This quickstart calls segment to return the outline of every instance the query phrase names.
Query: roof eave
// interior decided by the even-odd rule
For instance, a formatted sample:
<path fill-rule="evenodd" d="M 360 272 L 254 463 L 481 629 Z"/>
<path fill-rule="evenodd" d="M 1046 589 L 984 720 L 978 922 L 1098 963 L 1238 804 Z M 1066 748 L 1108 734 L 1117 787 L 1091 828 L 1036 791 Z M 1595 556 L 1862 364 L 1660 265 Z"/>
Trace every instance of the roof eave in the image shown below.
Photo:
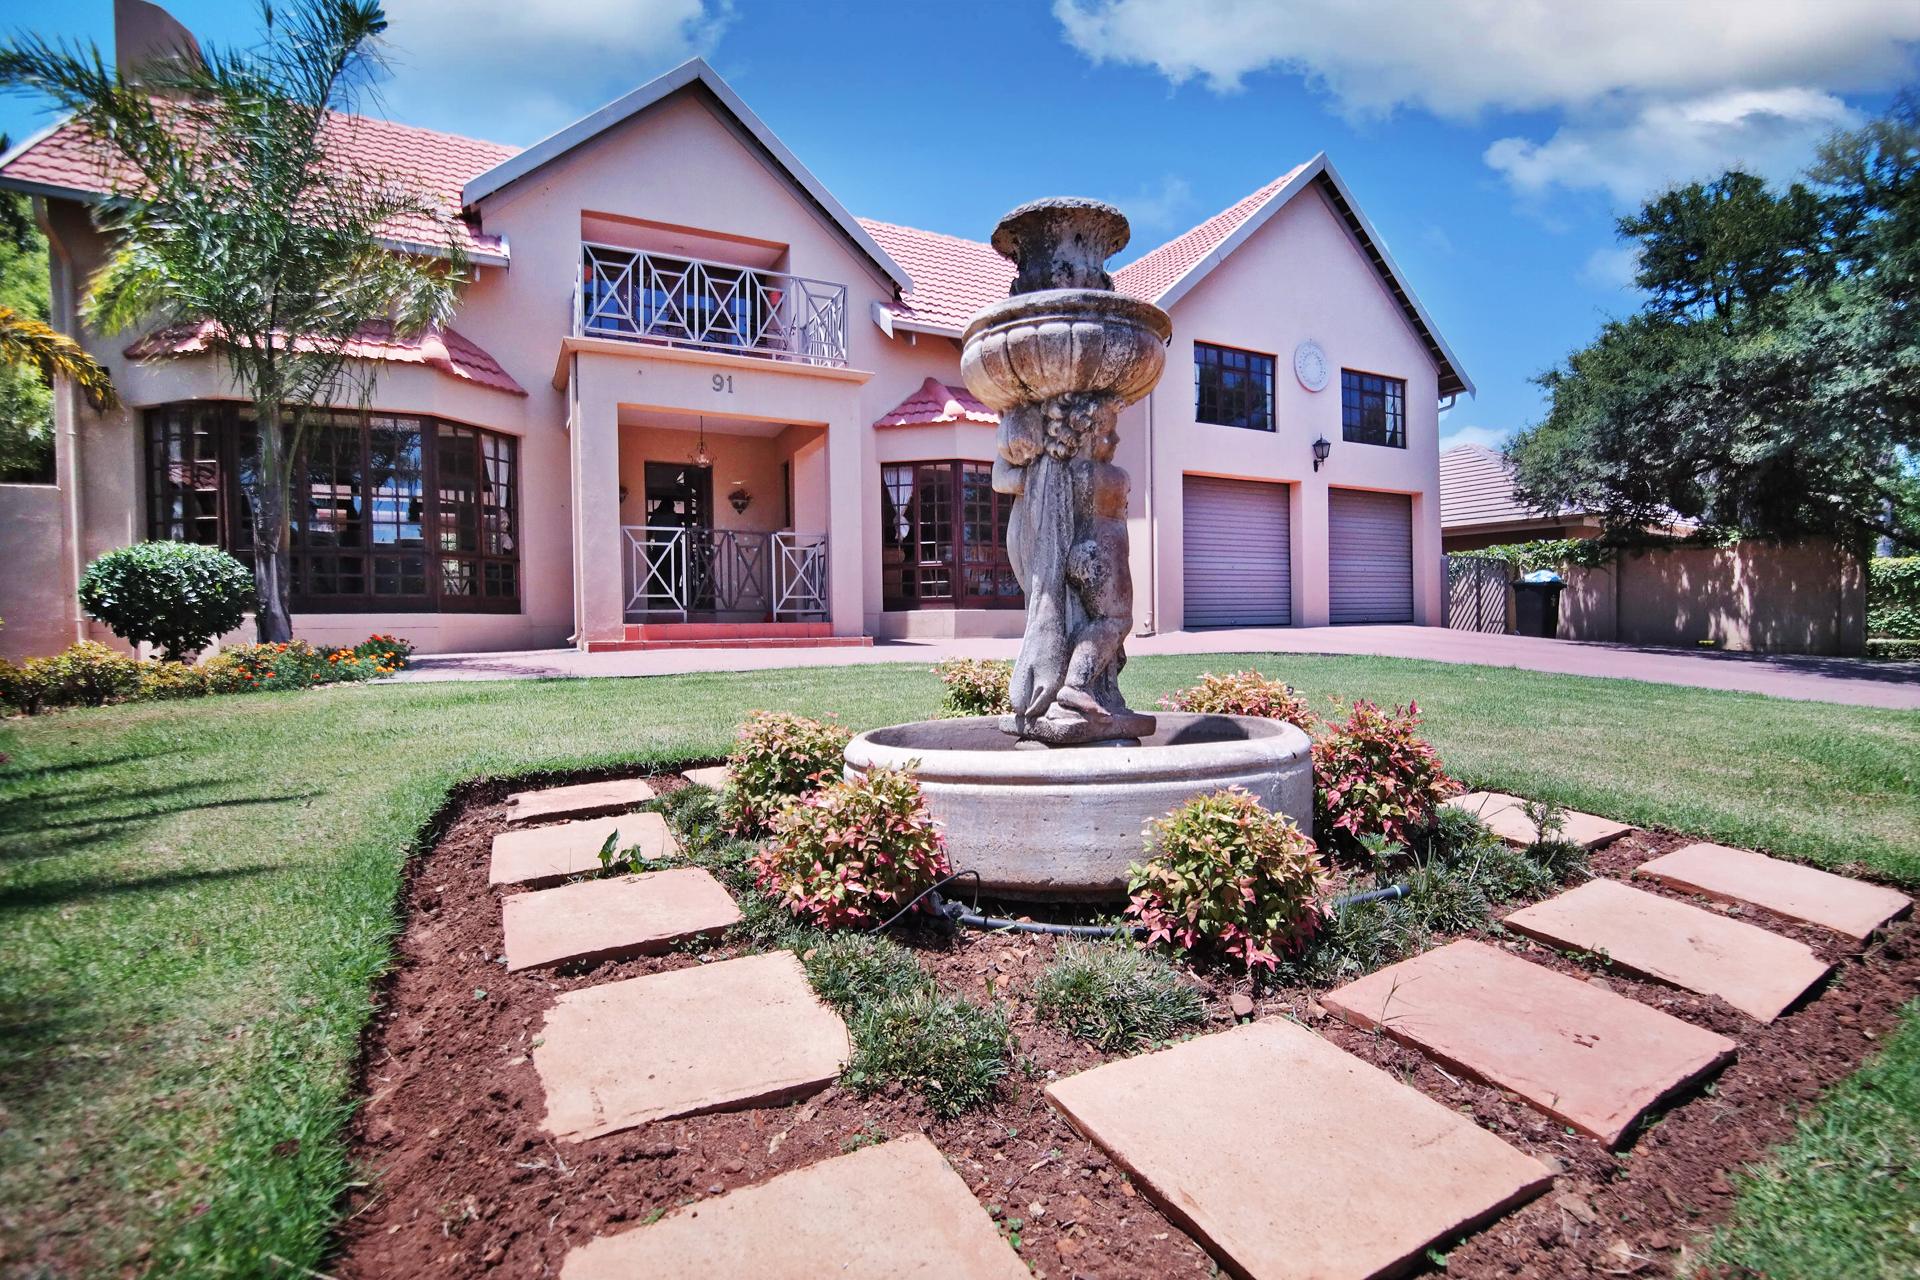
<path fill-rule="evenodd" d="M 912 291 L 911 276 L 860 226 L 857 220 L 797 158 L 703 58 L 695 57 L 597 110 L 468 181 L 462 191 L 463 205 L 470 207 L 695 82 L 706 88 L 848 237 L 900 291 Z"/>

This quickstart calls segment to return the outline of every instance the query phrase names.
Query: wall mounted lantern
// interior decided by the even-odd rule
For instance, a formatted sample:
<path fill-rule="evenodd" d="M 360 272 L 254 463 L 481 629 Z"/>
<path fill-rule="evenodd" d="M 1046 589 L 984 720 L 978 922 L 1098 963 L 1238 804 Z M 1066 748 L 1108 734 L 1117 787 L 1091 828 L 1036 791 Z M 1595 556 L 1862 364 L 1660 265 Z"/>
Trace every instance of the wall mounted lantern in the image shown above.
<path fill-rule="evenodd" d="M 1330 454 L 1331 444 L 1324 436 L 1320 436 L 1312 443 L 1313 463 L 1313 468 L 1317 473 Z"/>
<path fill-rule="evenodd" d="M 728 499 L 736 513 L 745 514 L 752 501 L 752 494 L 743 487 L 736 487 L 728 495 Z"/>

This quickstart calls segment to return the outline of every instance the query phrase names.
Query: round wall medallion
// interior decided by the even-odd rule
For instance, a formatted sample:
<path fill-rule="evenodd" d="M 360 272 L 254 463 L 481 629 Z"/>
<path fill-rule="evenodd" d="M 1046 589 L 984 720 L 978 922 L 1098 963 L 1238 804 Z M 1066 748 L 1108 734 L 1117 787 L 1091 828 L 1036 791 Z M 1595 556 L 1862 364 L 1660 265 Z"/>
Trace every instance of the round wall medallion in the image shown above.
<path fill-rule="evenodd" d="M 1312 340 L 1300 342 L 1294 353 L 1293 364 L 1297 379 L 1303 387 L 1312 392 L 1320 392 L 1327 385 L 1329 373 L 1328 361 L 1325 353 L 1318 343 Z"/>

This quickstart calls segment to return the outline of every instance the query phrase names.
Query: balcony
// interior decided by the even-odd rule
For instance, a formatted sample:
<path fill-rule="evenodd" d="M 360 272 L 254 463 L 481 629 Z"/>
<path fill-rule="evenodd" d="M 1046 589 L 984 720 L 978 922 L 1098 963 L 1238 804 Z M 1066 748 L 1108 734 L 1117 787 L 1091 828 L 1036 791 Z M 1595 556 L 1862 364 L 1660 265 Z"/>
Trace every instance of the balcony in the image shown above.
<path fill-rule="evenodd" d="M 586 243 L 575 291 L 574 335 L 757 356 L 780 361 L 838 367 L 847 365 L 846 285 L 741 266 Z"/>

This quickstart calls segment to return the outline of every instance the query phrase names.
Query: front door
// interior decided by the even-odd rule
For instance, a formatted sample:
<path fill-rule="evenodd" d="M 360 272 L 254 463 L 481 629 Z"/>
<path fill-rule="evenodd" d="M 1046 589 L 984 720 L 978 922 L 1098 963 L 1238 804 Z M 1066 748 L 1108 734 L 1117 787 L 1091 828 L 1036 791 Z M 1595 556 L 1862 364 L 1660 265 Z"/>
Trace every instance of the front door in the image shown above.
<path fill-rule="evenodd" d="M 708 563 L 712 524 L 712 469 L 687 463 L 645 463 L 645 520 L 650 559 L 671 581 L 674 593 L 688 611 L 712 609 L 712 583 L 702 568 Z"/>

